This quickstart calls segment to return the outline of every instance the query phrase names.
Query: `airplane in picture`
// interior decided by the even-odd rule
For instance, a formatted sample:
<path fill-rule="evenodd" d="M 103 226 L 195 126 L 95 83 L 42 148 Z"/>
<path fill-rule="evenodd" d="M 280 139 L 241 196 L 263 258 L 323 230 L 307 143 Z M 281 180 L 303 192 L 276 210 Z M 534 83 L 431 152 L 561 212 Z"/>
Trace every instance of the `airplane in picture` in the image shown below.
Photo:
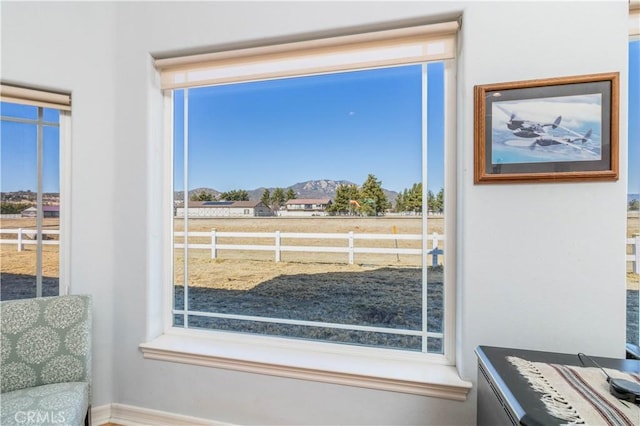
<path fill-rule="evenodd" d="M 535 140 L 531 146 L 530 146 L 532 150 L 536 146 L 547 146 L 563 144 L 569 146 L 579 149 L 584 149 L 584 148 L 574 143 L 579 142 L 583 144 L 588 141 L 589 141 L 592 133 L 591 129 L 586 132 L 586 135 L 573 138 L 567 137 L 559 138 L 561 137 L 547 136 L 541 136 Z M 568 131 L 570 131 L 569 129 L 563 128 Z"/>
<path fill-rule="evenodd" d="M 584 152 L 598 156 L 598 154 L 583 146 L 587 142 L 591 140 L 592 130 L 588 130 L 584 135 L 578 133 L 561 125 L 562 116 L 558 116 L 553 123 L 541 123 L 522 119 L 516 116 L 516 114 L 507 110 L 503 106 L 495 105 L 510 118 L 505 125 L 512 133 L 515 136 L 522 139 L 511 140 L 505 141 L 505 145 L 519 147 L 527 147 L 532 150 L 538 147 L 550 147 L 556 145 L 563 145 L 571 147 Z M 575 136 L 558 136 L 549 132 L 559 128 Z"/>
<path fill-rule="evenodd" d="M 507 127 L 512 131 L 515 136 L 526 138 L 538 137 L 539 136 L 546 133 L 545 127 L 552 127 L 552 129 L 556 129 L 560 124 L 562 117 L 558 116 L 553 123 L 543 124 L 531 121 L 519 119 L 514 113 L 511 113 L 509 121 L 507 123 Z M 497 104 L 497 107 L 509 115 L 509 113 Z"/>

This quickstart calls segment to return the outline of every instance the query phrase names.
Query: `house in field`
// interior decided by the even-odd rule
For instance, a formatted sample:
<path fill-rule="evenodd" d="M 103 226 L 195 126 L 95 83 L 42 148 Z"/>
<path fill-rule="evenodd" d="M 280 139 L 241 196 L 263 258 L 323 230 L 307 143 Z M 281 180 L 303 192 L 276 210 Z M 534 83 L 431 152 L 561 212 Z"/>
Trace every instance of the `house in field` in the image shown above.
<path fill-rule="evenodd" d="M 37 215 L 37 211 L 36 207 L 32 206 L 22 211 L 21 212 L 21 216 L 24 217 L 34 217 L 34 219 Z"/>
<path fill-rule="evenodd" d="M 271 216 L 273 211 L 261 201 L 190 201 L 188 204 L 188 217 L 192 218 L 217 217 L 248 217 Z M 178 207 L 176 210 L 176 217 L 184 217 L 184 207 Z"/>
<path fill-rule="evenodd" d="M 50 205 L 46 206 L 43 206 L 43 217 L 48 218 L 59 218 L 60 216 L 60 206 L 58 205 Z"/>
<path fill-rule="evenodd" d="M 60 205 L 49 205 L 47 206 L 43 206 L 43 217 L 48 218 L 56 218 L 60 217 Z M 37 215 L 37 208 L 34 206 L 32 206 L 22 211 L 21 212 L 21 217 L 31 217 L 35 218 Z"/>
<path fill-rule="evenodd" d="M 280 212 L 280 216 L 324 216 L 328 215 L 327 209 L 332 203 L 331 199 L 327 198 L 323 198 L 321 199 L 294 199 L 288 200 L 285 204 L 285 209 Z"/>

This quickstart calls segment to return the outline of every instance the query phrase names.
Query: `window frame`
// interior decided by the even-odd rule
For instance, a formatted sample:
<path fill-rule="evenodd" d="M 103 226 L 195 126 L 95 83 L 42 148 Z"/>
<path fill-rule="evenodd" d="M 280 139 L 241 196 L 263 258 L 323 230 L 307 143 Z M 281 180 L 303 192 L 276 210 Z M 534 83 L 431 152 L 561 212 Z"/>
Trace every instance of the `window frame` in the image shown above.
<path fill-rule="evenodd" d="M 59 264 L 58 285 L 58 295 L 70 294 L 70 237 L 71 221 L 70 216 L 71 196 L 71 158 L 70 154 L 71 140 L 71 95 L 67 93 L 43 90 L 10 84 L 0 83 L 0 101 L 10 103 L 26 105 L 38 108 L 38 118 L 33 120 L 26 120 L 39 127 L 38 133 L 42 132 L 47 123 L 42 116 L 45 108 L 58 110 L 59 114 L 58 125 L 59 183 L 59 230 L 58 259 Z M 36 298 L 42 297 L 42 285 L 38 284 Z M 41 188 L 37 188 L 39 199 L 41 196 Z M 38 238 L 38 245 L 41 245 L 42 239 Z"/>
<path fill-rule="evenodd" d="M 286 377 L 349 385 L 465 401 L 472 383 L 461 379 L 456 367 L 455 339 L 456 275 L 458 267 L 456 260 L 457 235 L 456 230 L 456 113 L 456 59 L 451 58 L 410 62 L 417 63 L 444 61 L 445 95 L 445 131 L 444 156 L 445 168 L 444 185 L 446 194 L 445 243 L 449 250 L 445 264 L 444 329 L 443 355 L 394 349 L 363 347 L 352 345 L 210 330 L 188 329 L 173 327 L 173 276 L 171 267 L 173 256 L 173 229 L 170 201 L 163 206 L 163 252 L 162 323 L 161 332 L 139 346 L 145 358 L 244 371 Z M 165 86 L 162 92 L 163 114 L 163 200 L 173 200 L 173 86 Z M 255 53 L 257 49 L 282 50 L 277 46 L 248 49 Z M 235 53 L 220 52 L 213 55 L 226 57 Z M 156 66 L 162 79 L 162 70 L 156 61 Z M 307 75 L 316 73 L 302 72 L 296 75 Z M 357 36 L 350 36 L 360 40 L 362 35 Z M 211 85 L 210 80 L 201 85 Z M 346 37 L 338 37 L 343 42 Z"/>

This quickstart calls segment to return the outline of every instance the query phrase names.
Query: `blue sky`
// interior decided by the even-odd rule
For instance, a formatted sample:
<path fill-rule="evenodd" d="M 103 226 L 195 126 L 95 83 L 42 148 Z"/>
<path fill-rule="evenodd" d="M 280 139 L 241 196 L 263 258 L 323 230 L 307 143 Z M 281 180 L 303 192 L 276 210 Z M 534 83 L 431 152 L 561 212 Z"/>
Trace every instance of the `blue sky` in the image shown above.
<path fill-rule="evenodd" d="M 189 189 L 207 187 L 222 191 L 263 187 L 286 187 L 302 181 L 321 179 L 346 180 L 362 185 L 369 173 L 373 173 L 387 189 L 400 191 L 421 180 L 421 134 L 422 130 L 421 105 L 421 65 L 400 67 L 191 89 L 189 95 Z M 437 191 L 443 186 L 443 63 L 428 65 L 429 119 L 428 136 L 429 188 Z M 183 132 L 183 91 L 176 91 L 175 164 L 175 190 L 183 190 L 182 168 Z"/>
<path fill-rule="evenodd" d="M 0 175 L 1 183 L 0 188 L 2 192 L 9 192 L 23 190 L 30 190 L 34 192 L 37 190 L 37 126 L 33 124 L 2 121 L 0 128 L 0 161 L 1 171 Z M 44 126 L 43 135 L 43 192 L 59 192 L 59 173 L 59 134 L 58 127 Z M 37 120 L 37 107 L 13 104 L 2 102 L 0 106 L 0 113 L 4 116 Z M 45 122 L 59 123 L 59 112 L 54 109 L 45 108 L 43 112 L 43 118 Z"/>

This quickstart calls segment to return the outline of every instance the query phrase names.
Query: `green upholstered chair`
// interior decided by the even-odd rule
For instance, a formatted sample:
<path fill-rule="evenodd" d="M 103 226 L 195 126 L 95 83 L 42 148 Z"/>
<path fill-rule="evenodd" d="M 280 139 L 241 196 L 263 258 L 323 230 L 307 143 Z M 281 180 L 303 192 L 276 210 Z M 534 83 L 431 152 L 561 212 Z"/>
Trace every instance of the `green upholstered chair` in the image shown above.
<path fill-rule="evenodd" d="M 71 295 L 7 301 L 0 302 L 1 357 L 0 362 L 1 390 L 0 401 L 0 425 L 81 425 L 90 423 L 91 337 L 92 317 L 90 296 Z"/>

